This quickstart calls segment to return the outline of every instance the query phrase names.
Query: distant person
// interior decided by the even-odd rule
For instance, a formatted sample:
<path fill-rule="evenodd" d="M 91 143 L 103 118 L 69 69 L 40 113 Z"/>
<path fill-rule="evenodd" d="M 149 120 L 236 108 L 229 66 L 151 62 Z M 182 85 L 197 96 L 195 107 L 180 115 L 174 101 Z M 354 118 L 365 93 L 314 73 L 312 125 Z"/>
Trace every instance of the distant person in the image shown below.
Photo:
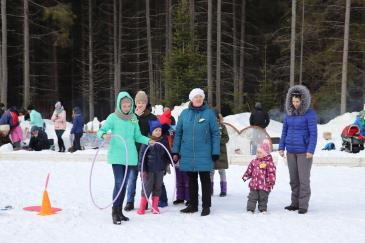
<path fill-rule="evenodd" d="M 81 150 L 81 146 L 80 141 L 83 134 L 84 121 L 83 116 L 79 107 L 75 107 L 73 110 L 73 115 L 72 113 L 73 121 L 73 125 L 70 134 L 73 134 L 74 136 L 73 145 L 71 151 L 72 152 L 74 152 L 78 150 Z"/>
<path fill-rule="evenodd" d="M 30 116 L 30 122 L 32 127 L 35 126 L 36 126 L 44 130 L 45 126 L 45 124 L 40 113 L 37 111 L 36 111 L 34 106 L 33 105 L 29 105 L 27 108 L 27 110 Z"/>
<path fill-rule="evenodd" d="M 0 103 L 0 119 L 4 113 L 6 108 L 5 107 L 4 103 Z"/>
<path fill-rule="evenodd" d="M 54 123 L 55 132 L 57 136 L 59 151 L 60 152 L 65 152 L 65 148 L 64 141 L 63 142 L 62 136 L 66 129 L 66 112 L 61 102 L 59 100 L 55 105 L 55 109 L 51 118 L 51 119 Z"/>
<path fill-rule="evenodd" d="M 8 135 L 14 148 L 16 149 L 20 149 L 23 136 L 22 135 L 22 131 L 19 125 L 19 120 L 18 118 L 19 114 L 15 106 L 11 107 L 4 113 L 0 119 L 0 125 L 8 125 L 9 129 L 8 134 L 3 133 L 5 136 Z"/>
<path fill-rule="evenodd" d="M 364 110 L 360 112 L 359 112 L 358 116 L 357 116 L 355 121 L 354 124 L 358 126 L 360 130 L 360 135 L 365 136 L 365 110 Z"/>
<path fill-rule="evenodd" d="M 268 113 L 265 111 L 264 111 L 261 103 L 257 102 L 255 105 L 255 110 L 251 113 L 250 118 L 250 125 L 253 126 L 257 126 L 263 128 L 261 129 L 266 129 L 270 122 L 270 119 Z M 257 129 L 254 129 L 253 132 L 254 132 L 252 141 L 251 142 L 251 154 L 254 155 L 256 154 L 258 136 L 257 132 L 258 133 Z"/>
<path fill-rule="evenodd" d="M 29 144 L 29 150 L 39 151 L 47 149 L 50 149 L 50 145 L 49 143 L 47 134 L 40 128 L 36 126 L 33 126 L 31 129 L 31 138 Z"/>

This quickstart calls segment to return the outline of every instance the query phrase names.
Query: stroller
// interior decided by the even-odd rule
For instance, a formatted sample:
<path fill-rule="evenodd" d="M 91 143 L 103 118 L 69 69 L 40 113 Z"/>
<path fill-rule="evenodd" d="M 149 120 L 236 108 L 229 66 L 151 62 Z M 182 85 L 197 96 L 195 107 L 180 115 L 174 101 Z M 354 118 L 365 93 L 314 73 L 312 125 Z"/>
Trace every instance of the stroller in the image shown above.
<path fill-rule="evenodd" d="M 343 143 L 342 144 L 341 151 L 345 151 L 351 153 L 357 153 L 361 151 L 359 150 L 364 150 L 364 147 L 365 137 L 360 135 L 360 130 L 358 126 L 353 124 L 345 127 L 342 132 L 341 135 Z"/>

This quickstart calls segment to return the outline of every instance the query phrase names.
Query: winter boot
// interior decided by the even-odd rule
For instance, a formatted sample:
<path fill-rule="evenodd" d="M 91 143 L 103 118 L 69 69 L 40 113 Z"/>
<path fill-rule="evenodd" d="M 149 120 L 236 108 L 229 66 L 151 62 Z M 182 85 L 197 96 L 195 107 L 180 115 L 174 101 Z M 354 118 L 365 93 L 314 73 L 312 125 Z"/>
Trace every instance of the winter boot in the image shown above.
<path fill-rule="evenodd" d="M 220 197 L 225 197 L 227 193 L 227 182 L 225 181 L 221 181 L 220 184 L 221 190 Z"/>
<path fill-rule="evenodd" d="M 121 224 L 121 221 L 120 217 L 118 213 L 119 212 L 119 208 L 113 207 L 112 210 L 112 216 L 113 224 L 117 224 L 117 225 Z"/>
<path fill-rule="evenodd" d="M 305 209 L 299 208 L 298 213 L 299 214 L 306 214 L 307 213 L 307 209 Z"/>
<path fill-rule="evenodd" d="M 141 196 L 140 207 L 137 211 L 138 214 L 141 215 L 145 214 L 145 209 L 147 204 L 147 200 L 146 197 L 143 196 L 142 198 Z"/>
<path fill-rule="evenodd" d="M 183 204 L 184 202 L 184 200 L 180 199 L 178 199 L 174 201 L 173 202 L 174 205 Z"/>
<path fill-rule="evenodd" d="M 299 208 L 299 207 L 291 205 L 290 206 L 286 206 L 285 209 L 285 210 L 294 211 L 298 210 Z"/>
<path fill-rule="evenodd" d="M 155 214 L 159 214 L 160 212 L 158 207 L 159 197 L 160 196 L 153 196 L 152 199 L 152 213 Z"/>
<path fill-rule="evenodd" d="M 198 212 L 198 210 L 197 206 L 193 206 L 190 204 L 184 209 L 180 210 L 181 213 L 193 213 Z"/>
<path fill-rule="evenodd" d="M 201 213 L 201 216 L 206 216 L 210 214 L 210 208 L 208 207 L 205 208 L 204 207 Z"/>
<path fill-rule="evenodd" d="M 134 208 L 134 202 L 127 202 L 127 203 L 124 209 L 126 211 L 132 211 Z"/>
<path fill-rule="evenodd" d="M 130 219 L 123 214 L 123 210 L 122 206 L 119 210 L 119 216 L 122 222 L 123 221 L 130 221 L 128 220 Z"/>

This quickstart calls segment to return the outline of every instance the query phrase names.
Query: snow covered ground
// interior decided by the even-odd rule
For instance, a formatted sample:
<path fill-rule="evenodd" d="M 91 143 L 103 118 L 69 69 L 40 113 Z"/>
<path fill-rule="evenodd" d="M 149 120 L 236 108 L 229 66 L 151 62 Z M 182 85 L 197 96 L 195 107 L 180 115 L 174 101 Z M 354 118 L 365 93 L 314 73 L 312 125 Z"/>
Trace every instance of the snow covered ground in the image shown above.
<path fill-rule="evenodd" d="M 219 191 L 217 182 L 212 200 L 212 212 L 210 216 L 202 217 L 198 214 L 184 215 L 179 212 L 182 206 L 173 206 L 171 202 L 174 184 L 173 174 L 165 177 L 169 200 L 169 207 L 161 209 L 161 215 L 147 214 L 143 216 L 137 215 L 135 211 L 125 213 L 131 220 L 120 225 L 113 225 L 111 219 L 111 209 L 101 211 L 95 208 L 91 202 L 88 187 L 91 162 L 62 162 L 55 155 L 47 161 L 14 161 L 0 160 L 0 206 L 11 205 L 15 208 L 8 211 L 0 211 L 0 242 L 249 242 L 365 242 L 365 179 L 365 168 L 327 167 L 313 166 L 311 179 L 312 193 L 309 212 L 305 215 L 284 211 L 283 207 L 290 202 L 289 178 L 287 168 L 281 160 L 277 167 L 277 182 L 269 198 L 269 214 L 249 214 L 245 212 L 246 198 L 249 186 L 240 179 L 246 166 L 232 166 L 227 170 L 228 186 L 228 196 L 224 199 L 216 195 Z M 98 203 L 104 205 L 110 202 L 113 183 L 111 167 L 105 163 L 98 162 L 95 167 L 93 182 L 93 192 Z M 48 190 L 52 205 L 64 209 L 57 214 L 50 216 L 39 216 L 31 212 L 23 211 L 21 208 L 32 205 L 40 205 L 45 177 L 49 171 L 51 175 Z M 136 200 L 139 201 L 140 184 L 138 184 Z M 219 177 L 217 173 L 214 181 L 218 182 Z"/>

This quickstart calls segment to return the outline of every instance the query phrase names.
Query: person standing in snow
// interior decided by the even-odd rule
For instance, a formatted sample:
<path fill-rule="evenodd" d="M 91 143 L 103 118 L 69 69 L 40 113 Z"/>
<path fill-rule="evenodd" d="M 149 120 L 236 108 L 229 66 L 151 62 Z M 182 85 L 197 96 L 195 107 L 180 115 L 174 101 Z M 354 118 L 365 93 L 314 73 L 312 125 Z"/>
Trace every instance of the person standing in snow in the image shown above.
<path fill-rule="evenodd" d="M 227 193 L 227 186 L 226 169 L 228 169 L 228 160 L 227 155 L 226 144 L 228 143 L 229 137 L 225 126 L 223 123 L 223 118 L 222 114 L 217 111 L 219 110 L 215 110 L 217 119 L 219 126 L 221 138 L 220 143 L 220 156 L 218 160 L 214 162 L 214 168 L 211 172 L 210 174 L 211 180 L 211 193 L 213 196 L 214 190 L 214 178 L 215 170 L 219 170 L 218 171 L 220 178 L 220 197 L 225 197 Z"/>
<path fill-rule="evenodd" d="M 165 172 L 166 168 L 169 163 L 169 156 L 167 151 L 160 145 L 158 144 L 148 149 L 145 155 L 144 161 L 142 161 L 145 152 L 147 148 L 147 145 L 142 145 L 140 149 L 139 156 L 139 171 L 141 172 L 141 176 L 143 180 L 145 190 L 142 189 L 141 194 L 141 198 L 139 210 L 136 212 L 141 215 L 145 213 L 145 209 L 147 205 L 147 200 L 152 193 L 152 214 L 159 214 L 159 199 L 162 191 L 163 179 Z M 163 135 L 162 131 L 162 127 L 161 123 L 157 119 L 149 121 L 150 132 L 150 136 L 154 141 L 159 142 L 168 148 L 168 144 L 166 136 Z M 141 167 L 143 162 L 143 168 Z"/>
<path fill-rule="evenodd" d="M 125 173 L 126 167 L 126 156 L 125 145 L 118 136 L 123 137 L 127 143 L 128 153 L 128 164 L 127 179 L 129 172 L 129 166 L 137 166 L 138 162 L 138 155 L 136 146 L 136 142 L 143 144 L 154 144 L 153 140 L 141 134 L 136 115 L 133 112 L 134 106 L 132 97 L 126 92 L 120 92 L 117 97 L 116 108 L 115 112 L 109 115 L 103 125 L 99 130 L 97 134 L 98 137 L 103 139 L 110 140 L 108 151 L 108 163 L 112 165 L 115 183 L 114 182 L 113 198 L 115 198 L 121 188 Z M 125 195 L 126 183 L 124 183 L 123 188 L 120 194 L 113 204 L 112 211 L 112 219 L 114 224 L 121 224 L 121 221 L 127 221 L 130 219 L 123 215 L 122 208 Z M 111 134 L 106 133 L 111 129 Z M 113 133 L 117 136 L 112 137 Z"/>
<path fill-rule="evenodd" d="M 63 134 L 66 129 L 66 112 L 60 101 L 58 101 L 55 105 L 55 109 L 51 118 L 51 119 L 54 123 L 55 132 L 57 136 L 59 151 L 60 152 L 65 152 L 65 146 L 62 137 Z"/>
<path fill-rule="evenodd" d="M 37 111 L 36 111 L 34 106 L 32 105 L 28 105 L 27 110 L 29 114 L 30 118 L 31 127 L 36 126 L 44 131 L 45 125 L 45 124 L 40 113 Z"/>
<path fill-rule="evenodd" d="M 151 113 L 151 106 L 148 101 L 148 95 L 143 91 L 138 91 L 135 97 L 135 102 L 136 108 L 134 112 L 137 117 L 140 131 L 143 136 L 148 136 L 149 132 L 149 120 L 157 120 L 157 117 Z M 130 172 L 128 180 L 127 191 L 127 202 L 124 210 L 129 211 L 134 210 L 134 200 L 136 192 L 136 184 L 138 176 L 138 170 L 137 166 L 130 166 Z M 136 144 L 137 150 L 138 152 L 140 149 L 140 144 Z"/>
<path fill-rule="evenodd" d="M 12 106 L 4 113 L 0 119 L 0 125 L 8 125 L 10 129 L 9 129 L 8 133 L 4 134 L 6 138 L 8 134 L 13 146 L 13 148 L 18 150 L 21 146 L 21 142 L 23 138 L 23 136 L 21 128 L 19 124 L 19 120 L 18 118 L 19 114 L 16 107 Z M 3 140 L 6 141 L 6 140 L 7 139 Z"/>
<path fill-rule="evenodd" d="M 358 126 L 360 130 L 360 135 L 365 136 L 365 110 L 364 110 L 360 112 L 359 112 L 358 116 L 357 116 L 355 121 L 354 124 Z"/>
<path fill-rule="evenodd" d="M 287 160 L 290 178 L 291 194 L 291 204 L 284 209 L 294 211 L 298 210 L 299 215 L 307 213 L 311 194 L 310 181 L 310 174 L 312 163 L 317 141 L 317 119 L 315 111 L 310 108 L 311 100 L 311 96 L 309 91 L 304 85 L 297 85 L 289 88 L 286 98 L 286 108 L 287 114 L 284 120 L 282 132 L 279 145 L 279 152 L 280 156 L 284 157 L 284 150 L 287 149 Z"/>
<path fill-rule="evenodd" d="M 70 152 L 74 152 L 78 150 L 81 150 L 81 146 L 80 141 L 83 134 L 84 121 L 83 116 L 79 107 L 74 107 L 72 116 L 73 118 L 73 124 L 70 134 L 73 134 L 74 136 L 72 151 Z"/>
<path fill-rule="evenodd" d="M 267 143 L 262 143 L 259 147 L 256 152 L 256 158 L 250 162 L 248 167 L 242 178 L 244 182 L 245 180 L 251 179 L 249 184 L 250 192 L 248 196 L 247 207 L 247 211 L 254 213 L 256 208 L 256 203 L 258 203 L 258 208 L 261 213 L 266 213 L 269 194 L 274 186 L 276 179 L 276 168 L 270 153 L 270 145 Z"/>
<path fill-rule="evenodd" d="M 194 88 L 189 95 L 190 103 L 188 108 L 181 113 L 177 124 L 173 147 L 173 158 L 176 162 L 180 159 L 179 170 L 188 172 L 189 180 L 189 186 L 190 200 L 189 204 L 186 208 L 181 210 L 182 213 L 194 213 L 198 211 L 198 175 L 200 178 L 202 189 L 202 203 L 203 201 L 201 216 L 206 216 L 210 214 L 211 200 L 211 189 L 210 172 L 213 168 L 213 161 L 219 160 L 220 150 L 220 135 L 219 126 L 214 111 L 210 109 L 205 101 L 205 95 L 203 90 L 199 88 Z"/>

